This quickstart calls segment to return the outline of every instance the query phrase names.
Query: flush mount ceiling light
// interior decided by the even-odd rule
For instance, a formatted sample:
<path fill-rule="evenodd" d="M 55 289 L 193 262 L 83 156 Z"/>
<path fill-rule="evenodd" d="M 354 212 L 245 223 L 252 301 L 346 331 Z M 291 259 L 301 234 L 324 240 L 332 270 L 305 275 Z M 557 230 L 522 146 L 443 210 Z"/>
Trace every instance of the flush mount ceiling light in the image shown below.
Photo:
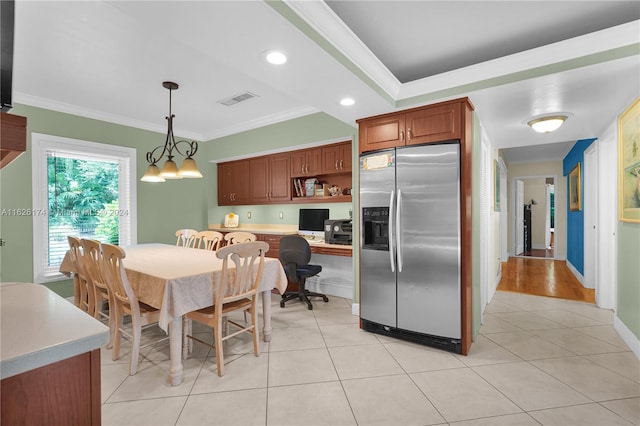
<path fill-rule="evenodd" d="M 279 51 L 278 51 L 272 50 L 274 51 L 268 51 L 265 56 L 267 61 L 272 64 L 277 65 L 281 65 L 287 62 L 287 58 L 285 54 Z"/>
<path fill-rule="evenodd" d="M 567 114 L 553 114 L 555 115 L 540 116 L 542 117 L 534 118 L 526 123 L 535 131 L 541 133 L 547 133 L 552 132 L 556 130 L 567 120 L 568 116 Z"/>
<path fill-rule="evenodd" d="M 348 98 L 343 98 L 340 102 L 341 105 L 344 106 L 351 106 L 355 104 L 355 100 L 347 97 Z"/>
<path fill-rule="evenodd" d="M 169 116 L 165 117 L 168 122 L 168 129 L 165 144 L 157 147 L 151 151 L 146 153 L 146 159 L 149 164 L 145 173 L 141 180 L 145 182 L 165 182 L 165 179 L 198 178 L 203 177 L 197 166 L 193 157 L 197 151 L 198 145 L 196 141 L 191 141 L 181 140 L 176 142 L 173 131 L 173 120 L 174 116 L 171 109 L 171 92 L 179 88 L 178 84 L 173 82 L 166 81 L 161 84 L 169 91 Z M 185 157 L 179 170 L 174 160 L 174 151 L 184 157 Z M 157 163 L 166 154 L 167 159 L 160 171 L 158 167 Z M 184 152 L 180 150 L 179 145 L 185 145 Z"/>

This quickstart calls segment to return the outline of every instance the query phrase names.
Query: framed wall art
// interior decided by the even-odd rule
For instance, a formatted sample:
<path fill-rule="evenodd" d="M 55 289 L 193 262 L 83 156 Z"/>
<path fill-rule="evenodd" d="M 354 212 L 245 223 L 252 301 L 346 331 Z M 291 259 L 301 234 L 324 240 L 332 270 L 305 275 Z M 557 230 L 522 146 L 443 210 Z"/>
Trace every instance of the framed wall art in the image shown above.
<path fill-rule="evenodd" d="M 618 139 L 619 177 L 618 181 L 619 195 L 619 221 L 640 223 L 640 98 L 638 98 L 618 117 Z"/>
<path fill-rule="evenodd" d="M 569 209 L 572 211 L 580 211 L 582 206 L 581 205 L 581 189 L 580 185 L 581 175 L 581 169 L 579 161 L 568 175 L 569 185 Z"/>

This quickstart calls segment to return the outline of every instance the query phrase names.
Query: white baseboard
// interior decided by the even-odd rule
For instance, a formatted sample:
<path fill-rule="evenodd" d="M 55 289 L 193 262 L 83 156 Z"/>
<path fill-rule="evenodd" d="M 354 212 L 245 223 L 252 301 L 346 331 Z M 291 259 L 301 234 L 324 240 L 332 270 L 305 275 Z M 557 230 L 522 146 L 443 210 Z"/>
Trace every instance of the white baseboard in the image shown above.
<path fill-rule="evenodd" d="M 640 341 L 628 327 L 622 322 L 617 315 L 614 318 L 614 328 L 618 333 L 626 344 L 630 347 L 631 350 L 640 361 Z"/>
<path fill-rule="evenodd" d="M 357 316 L 359 316 L 360 308 L 359 303 L 353 303 L 352 306 L 352 315 Z"/>
<path fill-rule="evenodd" d="M 578 271 L 571 263 L 570 261 L 566 260 L 566 264 L 568 268 L 583 286 L 584 288 L 584 277 Z"/>
<path fill-rule="evenodd" d="M 343 298 L 348 299 L 353 299 L 353 288 L 349 285 L 345 285 L 345 283 L 335 279 L 317 276 L 307 279 L 306 288 L 311 291 Z"/>
<path fill-rule="evenodd" d="M 534 249 L 545 249 L 546 251 L 547 247 L 543 244 L 533 244 L 532 247 Z"/>

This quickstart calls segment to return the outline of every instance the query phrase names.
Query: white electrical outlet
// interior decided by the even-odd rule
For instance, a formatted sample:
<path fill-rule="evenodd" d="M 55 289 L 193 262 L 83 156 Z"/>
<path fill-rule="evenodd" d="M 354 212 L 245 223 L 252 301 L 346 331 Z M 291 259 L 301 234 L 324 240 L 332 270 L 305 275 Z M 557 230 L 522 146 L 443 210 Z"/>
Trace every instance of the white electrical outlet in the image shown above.
<path fill-rule="evenodd" d="M 247 218 L 250 219 L 252 218 L 252 214 L 251 211 L 248 211 L 247 214 Z"/>
<path fill-rule="evenodd" d="M 282 221 L 283 217 L 283 211 L 280 211 L 279 214 L 279 219 L 281 219 Z"/>

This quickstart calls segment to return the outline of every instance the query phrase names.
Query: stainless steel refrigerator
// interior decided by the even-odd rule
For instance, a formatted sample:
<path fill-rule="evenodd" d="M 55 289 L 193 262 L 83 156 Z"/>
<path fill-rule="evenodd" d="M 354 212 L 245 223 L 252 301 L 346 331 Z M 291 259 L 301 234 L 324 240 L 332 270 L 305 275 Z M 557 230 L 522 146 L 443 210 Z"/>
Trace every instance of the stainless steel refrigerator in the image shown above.
<path fill-rule="evenodd" d="M 456 142 L 398 148 L 365 153 L 360 156 L 360 292 L 361 326 L 365 330 L 461 353 L 460 198 L 460 145 Z"/>

